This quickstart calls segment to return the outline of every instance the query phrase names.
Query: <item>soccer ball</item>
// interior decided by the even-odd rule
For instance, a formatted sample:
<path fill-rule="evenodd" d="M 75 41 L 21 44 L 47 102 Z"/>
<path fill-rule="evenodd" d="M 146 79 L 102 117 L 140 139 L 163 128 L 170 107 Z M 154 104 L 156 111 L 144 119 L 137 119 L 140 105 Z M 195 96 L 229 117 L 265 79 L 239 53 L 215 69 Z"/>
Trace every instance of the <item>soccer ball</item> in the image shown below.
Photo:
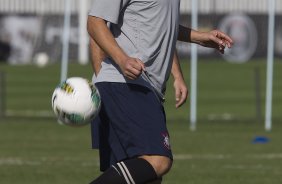
<path fill-rule="evenodd" d="M 101 104 L 101 100 L 99 92 L 97 88 L 86 79 L 79 77 L 73 77 L 69 78 L 57 86 L 54 91 L 52 97 L 52 107 L 59 121 L 63 124 L 73 126 L 80 126 L 88 124 L 92 119 L 96 117 L 100 109 Z"/>
<path fill-rule="evenodd" d="M 34 62 L 38 67 L 42 68 L 46 66 L 48 64 L 49 60 L 49 56 L 45 53 L 39 53 L 37 54 L 36 54 L 34 58 Z"/>

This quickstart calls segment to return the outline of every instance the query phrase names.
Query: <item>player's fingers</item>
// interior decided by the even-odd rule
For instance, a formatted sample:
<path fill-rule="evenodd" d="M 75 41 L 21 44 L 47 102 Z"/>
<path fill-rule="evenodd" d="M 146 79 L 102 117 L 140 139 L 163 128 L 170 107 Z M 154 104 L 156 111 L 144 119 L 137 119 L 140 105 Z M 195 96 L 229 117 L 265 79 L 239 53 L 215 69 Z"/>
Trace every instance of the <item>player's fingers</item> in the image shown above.
<path fill-rule="evenodd" d="M 140 72 L 142 72 L 144 66 L 140 63 L 143 62 L 136 59 L 133 59 L 135 60 L 131 62 L 131 67 Z"/>
<path fill-rule="evenodd" d="M 175 98 L 176 102 L 180 102 L 179 101 L 181 97 L 180 89 L 178 88 L 176 88 L 175 91 Z"/>
<path fill-rule="evenodd" d="M 188 91 L 184 92 L 183 91 L 182 98 L 182 104 L 184 104 L 186 102 L 188 94 Z"/>
<path fill-rule="evenodd" d="M 230 48 L 232 46 L 233 42 L 232 38 L 230 37 L 226 34 L 222 32 L 217 30 L 217 37 L 223 41 L 227 46 L 228 47 Z"/>
<path fill-rule="evenodd" d="M 225 45 L 224 41 L 220 39 L 217 37 L 217 32 L 216 34 L 211 36 L 210 39 L 211 40 L 218 46 L 216 48 L 220 46 L 223 47 L 225 47 Z"/>
<path fill-rule="evenodd" d="M 186 102 L 188 94 L 188 90 L 185 88 L 184 88 L 180 90 L 179 99 L 176 104 L 176 108 L 180 107 Z"/>
<path fill-rule="evenodd" d="M 131 74 L 135 75 L 137 78 L 140 74 L 141 76 L 142 70 L 142 69 L 137 68 L 137 69 L 133 67 L 130 69 Z"/>
<path fill-rule="evenodd" d="M 136 60 L 141 67 L 144 72 L 145 70 L 145 65 L 141 60 L 137 58 Z"/>
<path fill-rule="evenodd" d="M 177 108 L 181 107 L 185 102 L 187 100 L 181 95 L 179 99 L 176 104 L 176 108 Z"/>
<path fill-rule="evenodd" d="M 138 77 L 130 71 L 125 71 L 124 76 L 129 79 L 132 80 L 134 80 Z"/>
<path fill-rule="evenodd" d="M 224 54 L 225 46 L 226 48 L 226 43 L 222 40 L 221 40 L 216 37 L 212 37 L 211 40 L 214 42 L 213 47 L 218 50 L 221 54 Z"/>
<path fill-rule="evenodd" d="M 126 63 L 124 67 L 123 68 L 123 72 L 126 77 L 130 79 L 136 79 L 140 74 L 141 76 L 142 71 L 142 67 L 134 58 L 130 58 Z"/>

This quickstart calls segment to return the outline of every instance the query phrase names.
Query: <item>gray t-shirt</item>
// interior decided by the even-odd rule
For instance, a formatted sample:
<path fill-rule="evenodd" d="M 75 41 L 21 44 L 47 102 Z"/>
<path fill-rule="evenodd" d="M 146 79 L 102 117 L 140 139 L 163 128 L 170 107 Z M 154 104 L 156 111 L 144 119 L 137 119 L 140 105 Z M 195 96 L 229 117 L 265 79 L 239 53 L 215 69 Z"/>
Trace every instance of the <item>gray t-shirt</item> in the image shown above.
<path fill-rule="evenodd" d="M 148 82 L 148 78 L 142 76 L 135 80 L 126 79 L 122 74 L 118 66 L 113 62 L 111 58 L 106 58 L 102 63 L 102 67 L 95 81 L 96 82 L 102 82 L 106 81 L 111 82 L 126 82 L 138 84 L 146 86 L 153 86 L 159 92 L 164 93 L 165 89 L 165 84 L 170 75 L 173 57 L 178 33 L 180 0 L 93 0 L 93 2 L 89 15 L 99 17 L 111 23 L 110 25 L 110 29 L 117 42 L 127 55 L 134 58 L 138 58 L 145 63 L 146 69 L 150 80 Z"/>

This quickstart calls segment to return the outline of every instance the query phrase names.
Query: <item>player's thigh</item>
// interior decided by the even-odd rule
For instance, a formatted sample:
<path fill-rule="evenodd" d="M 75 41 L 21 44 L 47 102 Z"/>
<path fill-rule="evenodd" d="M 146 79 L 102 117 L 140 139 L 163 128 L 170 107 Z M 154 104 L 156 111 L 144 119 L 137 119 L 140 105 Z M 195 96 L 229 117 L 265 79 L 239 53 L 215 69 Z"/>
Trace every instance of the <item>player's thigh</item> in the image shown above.
<path fill-rule="evenodd" d="M 171 158 L 165 156 L 157 155 L 145 155 L 138 157 L 144 159 L 147 161 L 151 164 L 155 171 L 158 176 L 159 177 L 160 177 L 166 174 L 171 168 L 173 162 Z"/>

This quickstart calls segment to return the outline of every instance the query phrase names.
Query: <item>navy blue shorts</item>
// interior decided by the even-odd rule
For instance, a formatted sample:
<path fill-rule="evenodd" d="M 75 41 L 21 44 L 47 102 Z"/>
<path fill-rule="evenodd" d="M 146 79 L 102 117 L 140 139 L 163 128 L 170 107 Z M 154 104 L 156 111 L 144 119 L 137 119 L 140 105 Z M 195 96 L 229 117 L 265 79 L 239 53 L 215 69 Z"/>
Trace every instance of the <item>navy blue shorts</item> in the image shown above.
<path fill-rule="evenodd" d="M 172 154 L 169 141 L 169 136 L 166 125 L 166 120 L 164 108 L 151 89 L 139 85 L 124 83 L 119 83 L 101 82 L 96 84 L 101 96 L 102 101 L 101 110 L 99 114 L 91 124 L 92 140 L 93 149 L 99 149 L 100 157 L 100 167 L 101 171 L 104 171 L 112 165 L 120 161 L 144 155 L 157 155 L 166 156 L 172 159 Z"/>

